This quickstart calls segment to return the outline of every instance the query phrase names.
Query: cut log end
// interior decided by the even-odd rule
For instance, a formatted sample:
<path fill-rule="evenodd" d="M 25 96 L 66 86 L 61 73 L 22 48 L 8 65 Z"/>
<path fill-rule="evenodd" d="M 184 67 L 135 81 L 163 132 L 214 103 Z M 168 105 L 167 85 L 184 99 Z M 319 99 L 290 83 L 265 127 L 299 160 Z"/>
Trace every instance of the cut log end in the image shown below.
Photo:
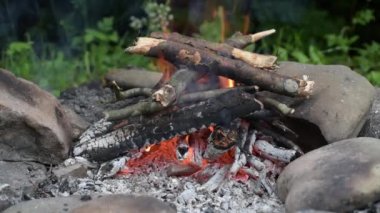
<path fill-rule="evenodd" d="M 125 49 L 126 52 L 131 53 L 140 54 L 144 54 L 150 51 L 150 49 L 160 44 L 160 43 L 166 41 L 162 39 L 151 38 L 147 37 L 139 37 L 136 42 L 134 46 L 129 47 Z"/>
<path fill-rule="evenodd" d="M 301 96 L 309 97 L 312 94 L 314 87 L 315 82 L 313 81 L 308 80 L 308 76 L 304 75 L 303 78 L 301 85 L 301 91 L 299 92 Z"/>

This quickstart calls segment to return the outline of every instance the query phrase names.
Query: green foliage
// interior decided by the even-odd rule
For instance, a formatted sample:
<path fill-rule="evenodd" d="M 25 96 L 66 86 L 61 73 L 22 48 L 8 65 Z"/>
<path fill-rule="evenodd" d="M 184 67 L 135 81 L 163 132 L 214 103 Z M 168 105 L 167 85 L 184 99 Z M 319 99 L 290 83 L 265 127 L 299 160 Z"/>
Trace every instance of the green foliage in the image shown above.
<path fill-rule="evenodd" d="M 380 56 L 380 43 L 374 41 L 370 44 L 358 44 L 359 36 L 355 34 L 355 27 L 359 25 L 364 26 L 375 19 L 373 10 L 367 9 L 360 11 L 352 18 L 351 25 L 343 26 L 339 32 L 335 33 L 329 33 L 316 40 L 317 36 L 311 39 L 308 32 L 303 31 L 299 28 L 284 27 L 280 28 L 272 38 L 267 38 L 262 41 L 260 46 L 256 47 L 258 52 L 263 51 L 267 53 L 273 53 L 277 55 L 280 60 L 291 60 L 303 63 L 322 64 L 341 64 L 349 66 L 366 77 L 374 84 L 380 86 L 380 64 L 378 60 Z"/>
<path fill-rule="evenodd" d="M 168 29 L 169 24 L 173 19 L 173 15 L 169 12 L 171 12 L 171 9 L 169 5 L 170 1 L 168 1 L 164 4 L 159 3 L 152 1 L 148 1 L 144 6 L 143 8 L 147 16 L 148 17 L 135 18 L 137 17 L 132 16 L 130 19 L 130 25 L 133 29 L 137 30 L 141 30 L 143 27 L 147 27 L 148 33 L 150 32 L 159 31 L 167 31 Z"/>
<path fill-rule="evenodd" d="M 357 12 L 357 13 L 352 20 L 353 25 L 363 25 L 361 26 L 367 25 L 367 24 L 375 19 L 374 12 L 373 10 L 369 9 L 365 9 Z"/>
<path fill-rule="evenodd" d="M 151 60 L 145 57 L 125 54 L 123 50 L 127 43 L 125 38 L 120 38 L 113 26 L 113 18 L 104 18 L 97 23 L 96 28 L 89 28 L 85 29 L 83 34 L 73 37 L 70 44 L 71 48 L 79 50 L 77 54 L 67 54 L 57 48 L 57 46 L 50 44 L 45 44 L 41 53 L 37 54 L 34 49 L 32 41 L 22 42 L 17 41 L 11 43 L 2 55 L 1 65 L 7 69 L 13 71 L 16 75 L 33 81 L 54 94 L 59 96 L 60 91 L 70 87 L 76 86 L 87 81 L 98 78 L 105 74 L 109 68 L 130 66 L 147 67 L 152 66 Z"/>

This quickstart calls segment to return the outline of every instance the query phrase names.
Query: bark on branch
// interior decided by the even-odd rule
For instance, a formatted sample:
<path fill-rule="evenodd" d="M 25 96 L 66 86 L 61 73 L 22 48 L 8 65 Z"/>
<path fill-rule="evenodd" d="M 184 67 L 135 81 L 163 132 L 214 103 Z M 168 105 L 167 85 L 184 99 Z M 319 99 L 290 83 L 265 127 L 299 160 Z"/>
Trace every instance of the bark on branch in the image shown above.
<path fill-rule="evenodd" d="M 256 85 L 264 89 L 281 94 L 293 96 L 310 96 L 314 82 L 306 80 L 289 77 L 278 74 L 274 72 L 270 72 L 253 67 L 242 61 L 221 56 L 218 55 L 209 51 L 201 50 L 182 43 L 159 39 L 144 37 L 139 37 L 135 45 L 127 48 L 126 51 L 130 53 L 140 54 L 155 57 L 164 57 L 175 64 L 183 64 L 194 70 L 206 72 L 213 72 L 218 75 L 220 75 L 248 85 Z"/>
<path fill-rule="evenodd" d="M 276 56 L 267 55 L 263 55 L 242 50 L 238 48 L 235 48 L 227 44 L 223 43 L 216 43 L 207 41 L 202 39 L 185 36 L 177 33 L 169 33 L 155 32 L 151 34 L 151 38 L 163 39 L 180 43 L 189 45 L 195 48 L 198 48 L 204 50 L 208 50 L 225 57 L 239 59 L 255 67 L 272 67 L 277 59 Z"/>

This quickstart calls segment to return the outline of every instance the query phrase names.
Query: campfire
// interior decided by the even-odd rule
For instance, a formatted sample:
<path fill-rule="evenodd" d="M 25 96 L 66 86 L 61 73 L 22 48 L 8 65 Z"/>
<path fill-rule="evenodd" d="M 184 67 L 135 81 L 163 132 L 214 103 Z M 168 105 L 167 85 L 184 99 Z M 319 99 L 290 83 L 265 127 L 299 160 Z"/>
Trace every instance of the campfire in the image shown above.
<path fill-rule="evenodd" d="M 294 112 L 293 106 L 307 98 L 312 93 L 313 81 L 285 76 L 276 73 L 275 56 L 257 54 L 243 50 L 246 46 L 275 32 L 273 29 L 250 35 L 236 34 L 224 43 L 215 43 L 174 33 L 153 33 L 148 37 L 138 38 L 134 46 L 128 47 L 126 51 L 133 54 L 141 54 L 157 58 L 157 63 L 165 73 L 155 88 L 137 88 L 125 90 L 119 86 L 122 79 L 107 79 L 107 85 L 112 88 L 117 99 L 131 99 L 131 104 L 124 108 L 105 112 L 105 117 L 94 124 L 83 133 L 78 144 L 74 147 L 73 154 L 78 158 L 82 157 L 93 162 L 102 163 L 97 174 L 98 179 L 118 175 L 127 175 L 142 174 L 155 170 L 165 171 L 168 176 L 188 176 L 203 184 L 202 188 L 208 191 L 218 190 L 227 180 L 253 181 L 258 185 L 257 194 L 273 194 L 273 183 L 285 165 L 302 154 L 302 150 L 293 142 L 297 135 L 282 120 Z"/>

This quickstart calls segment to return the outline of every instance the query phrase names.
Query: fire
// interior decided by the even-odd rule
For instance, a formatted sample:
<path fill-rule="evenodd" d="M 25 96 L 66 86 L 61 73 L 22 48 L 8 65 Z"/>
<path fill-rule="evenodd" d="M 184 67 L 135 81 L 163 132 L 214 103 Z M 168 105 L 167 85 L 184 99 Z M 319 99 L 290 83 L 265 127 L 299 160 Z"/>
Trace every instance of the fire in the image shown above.
<path fill-rule="evenodd" d="M 219 77 L 219 83 L 221 88 L 231 88 L 235 86 L 235 82 L 232 80 L 228 78 L 224 77 Z"/>
<path fill-rule="evenodd" d="M 179 164 L 195 166 L 200 169 L 206 168 L 210 163 L 219 164 L 231 164 L 234 160 L 234 149 L 232 149 L 227 152 L 214 161 L 210 162 L 205 159 L 201 156 L 207 145 L 207 138 L 215 128 L 211 126 L 204 130 L 184 136 L 177 137 L 161 142 L 158 144 L 150 145 L 142 149 L 139 157 L 130 159 L 126 164 L 126 169 L 122 170 L 119 174 L 134 174 L 143 172 L 150 168 L 162 168 L 168 165 L 172 164 L 181 165 Z M 188 148 L 185 156 L 183 159 L 179 159 L 177 150 L 181 145 Z"/>
<path fill-rule="evenodd" d="M 163 77 L 164 81 L 168 81 L 171 77 L 176 69 L 174 65 L 167 61 L 163 56 L 159 56 L 157 60 L 156 59 L 155 64 L 158 70 L 163 73 Z"/>

